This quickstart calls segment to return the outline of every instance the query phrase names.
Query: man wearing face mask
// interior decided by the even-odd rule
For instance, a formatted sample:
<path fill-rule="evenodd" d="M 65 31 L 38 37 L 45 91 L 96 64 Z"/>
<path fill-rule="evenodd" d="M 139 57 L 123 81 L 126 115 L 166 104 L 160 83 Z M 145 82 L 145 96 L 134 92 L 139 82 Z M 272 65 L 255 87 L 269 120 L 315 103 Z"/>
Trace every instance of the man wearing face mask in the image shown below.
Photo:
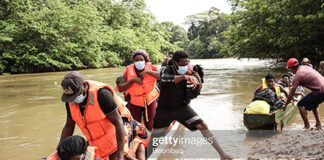
<path fill-rule="evenodd" d="M 187 81 L 191 83 L 195 86 L 201 88 L 201 82 L 200 78 L 198 74 L 190 70 L 188 70 L 188 66 L 190 62 L 188 55 L 183 51 L 176 51 L 173 56 L 172 65 L 167 66 L 161 73 L 161 81 L 160 96 L 158 101 L 158 105 L 154 119 L 153 130 L 150 141 L 148 145 L 147 156 L 149 157 L 157 146 L 152 143 L 154 139 L 165 136 L 166 133 L 171 122 L 175 120 L 177 121 L 192 131 L 199 130 L 205 138 L 209 139 L 211 144 L 218 152 L 222 158 L 230 158 L 220 147 L 210 131 L 207 126 L 194 110 L 190 107 L 186 101 L 186 95 Z"/>
<path fill-rule="evenodd" d="M 126 91 L 125 95 L 125 99 L 128 99 L 127 107 L 136 121 L 140 122 L 144 121 L 146 128 L 151 131 L 153 126 L 153 118 L 155 114 L 156 105 L 157 105 L 156 99 L 159 97 L 159 92 L 156 86 L 156 82 L 160 77 L 159 69 L 155 66 L 150 64 L 150 60 L 148 55 L 145 50 L 135 50 L 131 55 L 133 62 L 134 63 L 126 67 L 126 71 L 124 72 L 123 77 L 118 87 L 120 92 L 124 92 Z"/>
<path fill-rule="evenodd" d="M 120 115 L 122 107 L 124 107 L 122 103 L 115 94 L 112 87 L 106 84 L 94 81 L 88 80 L 85 81 L 82 75 L 78 72 L 72 71 L 65 76 L 61 83 L 62 88 L 63 90 L 62 101 L 66 103 L 67 117 L 65 125 L 62 131 L 59 144 L 68 137 L 73 135 L 75 124 L 77 124 L 86 138 L 90 146 L 98 147 L 95 153 L 96 157 L 103 159 L 123 159 L 125 134 L 122 120 Z"/>

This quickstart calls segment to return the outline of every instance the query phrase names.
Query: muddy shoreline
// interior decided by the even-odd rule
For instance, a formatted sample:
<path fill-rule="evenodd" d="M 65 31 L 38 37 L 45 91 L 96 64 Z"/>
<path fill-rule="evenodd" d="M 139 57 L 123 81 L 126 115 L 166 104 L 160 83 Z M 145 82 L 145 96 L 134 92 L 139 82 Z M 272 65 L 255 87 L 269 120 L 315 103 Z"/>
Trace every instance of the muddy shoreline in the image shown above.
<path fill-rule="evenodd" d="M 284 131 L 272 137 L 256 143 L 255 145 L 251 146 L 249 154 L 249 158 L 256 159 L 324 159 L 324 131 L 320 130 L 290 130 L 288 131 Z"/>

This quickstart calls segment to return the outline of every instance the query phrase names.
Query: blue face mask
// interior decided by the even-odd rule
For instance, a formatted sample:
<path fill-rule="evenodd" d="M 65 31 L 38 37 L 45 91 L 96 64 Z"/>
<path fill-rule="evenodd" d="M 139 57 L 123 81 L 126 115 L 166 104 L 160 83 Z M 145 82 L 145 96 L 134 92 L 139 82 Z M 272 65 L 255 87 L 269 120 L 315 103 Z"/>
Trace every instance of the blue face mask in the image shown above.
<path fill-rule="evenodd" d="M 79 104 L 83 102 L 85 99 L 87 95 L 86 94 L 84 95 L 82 94 L 77 97 L 76 98 L 74 101 L 74 102 Z"/>
<path fill-rule="evenodd" d="M 145 66 L 145 61 L 136 61 L 138 62 L 134 62 L 136 69 L 141 70 L 143 70 Z"/>
<path fill-rule="evenodd" d="M 178 68 L 177 72 L 179 73 L 177 74 L 184 75 L 187 71 L 188 67 L 186 66 L 179 66 L 177 63 Z"/>

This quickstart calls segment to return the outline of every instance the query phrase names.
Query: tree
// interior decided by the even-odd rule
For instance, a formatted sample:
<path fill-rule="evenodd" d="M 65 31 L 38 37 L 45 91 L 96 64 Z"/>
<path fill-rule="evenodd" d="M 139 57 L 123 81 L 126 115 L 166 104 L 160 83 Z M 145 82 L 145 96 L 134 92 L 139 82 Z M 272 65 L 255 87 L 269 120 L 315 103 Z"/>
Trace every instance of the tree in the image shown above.
<path fill-rule="evenodd" d="M 192 15 L 187 17 L 186 24 L 189 24 L 190 26 L 188 30 L 188 37 L 190 40 L 190 42 L 184 42 L 189 45 L 185 47 L 182 42 L 179 46 L 184 46 L 185 50 L 194 58 L 209 58 L 222 57 L 228 54 L 225 52 L 221 52 L 221 50 L 224 45 L 224 41 L 225 39 L 222 34 L 228 27 L 232 23 L 228 15 L 219 12 L 219 9 L 212 7 L 211 9 L 205 12 Z"/>
<path fill-rule="evenodd" d="M 277 59 L 286 60 L 292 57 L 300 59 L 307 57 L 317 65 L 319 61 L 324 59 L 324 9 L 324 0 L 284 0 L 280 1 L 272 0 L 232 0 L 237 7 L 235 12 L 232 16 L 233 24 L 224 34 L 227 40 L 227 46 L 223 48 L 231 55 L 241 57 L 273 58 Z"/>
<path fill-rule="evenodd" d="M 185 29 L 182 27 L 178 25 L 176 25 L 172 22 L 168 21 L 161 23 L 165 30 L 171 33 L 170 37 L 169 42 L 173 44 L 177 42 L 187 41 L 188 39 L 187 33 Z"/>
<path fill-rule="evenodd" d="M 126 65 L 131 63 L 131 53 L 136 49 L 144 49 L 148 52 L 153 63 L 156 63 L 163 60 L 163 52 L 177 47 L 173 44 L 171 44 L 165 35 L 167 32 L 155 19 L 149 10 L 147 10 L 144 0 L 126 0 L 122 1 L 106 0 L 71 0 L 67 1 L 59 0 L 2 0 L 0 4 L 0 73 L 12 73 L 37 72 L 67 70 L 89 68 L 97 68 L 121 65 Z"/>

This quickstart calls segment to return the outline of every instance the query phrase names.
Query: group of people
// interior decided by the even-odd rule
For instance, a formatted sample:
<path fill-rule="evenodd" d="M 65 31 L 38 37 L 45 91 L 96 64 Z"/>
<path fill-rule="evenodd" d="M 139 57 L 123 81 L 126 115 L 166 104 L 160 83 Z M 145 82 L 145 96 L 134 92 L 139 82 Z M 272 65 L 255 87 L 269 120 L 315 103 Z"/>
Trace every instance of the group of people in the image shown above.
<path fill-rule="evenodd" d="M 302 60 L 301 66 L 296 58 L 292 58 L 287 61 L 286 69 L 290 71 L 283 75 L 281 79 L 275 82 L 275 77 L 269 73 L 262 81 L 262 83 L 255 91 L 256 95 L 262 91 L 268 88 L 274 92 L 277 97 L 279 97 L 283 105 L 275 109 L 281 108 L 286 109 L 287 105 L 293 100 L 295 95 L 301 95 L 304 97 L 298 101 L 297 105 L 299 109 L 300 114 L 304 122 L 304 129 L 310 129 L 310 126 L 307 115 L 307 111 L 312 111 L 315 117 L 316 123 L 314 129 L 321 129 L 321 124 L 320 120 L 318 107 L 324 100 L 324 79 L 322 75 L 318 72 L 314 70 L 307 57 Z M 297 89 L 301 87 L 304 87 L 312 91 L 305 96 L 303 95 L 305 94 Z"/>
<path fill-rule="evenodd" d="M 116 94 L 113 88 L 107 84 L 90 80 L 85 80 L 79 72 L 73 71 L 68 73 L 61 82 L 63 92 L 61 100 L 65 103 L 67 114 L 66 122 L 62 131 L 57 151 L 50 155 L 47 159 L 59 159 L 63 160 L 84 159 L 145 159 L 151 155 L 154 147 L 158 146 L 152 144 L 152 139 L 165 136 L 170 125 L 175 121 L 177 121 L 192 131 L 199 130 L 205 138 L 209 139 L 211 144 L 217 151 L 221 158 L 227 159 L 231 158 L 221 148 L 203 120 L 198 115 L 190 106 L 190 100 L 198 96 L 202 87 L 203 72 L 201 67 L 190 65 L 190 60 L 188 54 L 183 51 L 178 51 L 174 53 L 170 53 L 160 71 L 157 67 L 151 64 L 149 56 L 147 52 L 143 50 L 136 50 L 131 54 L 132 64 L 127 66 L 123 76 L 117 79 L 118 86 L 114 89 L 124 93 L 124 98 L 127 103 L 125 106 L 120 98 Z M 86 142 L 81 136 L 72 136 L 75 128 L 76 123 L 86 138 Z"/>
<path fill-rule="evenodd" d="M 230 156 L 223 151 L 203 120 L 198 115 L 190 106 L 190 100 L 198 96 L 202 87 L 203 79 L 202 67 L 190 65 L 190 60 L 188 54 L 183 51 L 168 54 L 167 59 L 162 63 L 161 71 L 155 66 L 150 63 L 150 59 L 148 53 L 143 50 L 136 50 L 130 55 L 133 63 L 127 67 L 123 75 L 117 79 L 117 86 L 114 90 L 110 85 L 92 80 L 85 80 L 79 72 L 73 71 L 68 73 L 61 82 L 63 93 L 61 99 L 65 104 L 67 115 L 66 122 L 62 131 L 57 151 L 48 157 L 48 160 L 99 159 L 146 159 L 152 154 L 153 150 L 156 145 L 152 146 L 152 139 L 165 136 L 170 125 L 176 120 L 191 131 L 199 130 L 205 138 L 209 138 L 211 144 L 219 154 L 221 158 L 230 159 Z M 284 108 L 291 102 L 298 86 L 302 86 L 311 90 L 312 92 L 303 97 L 298 103 L 298 107 L 305 124 L 305 129 L 310 127 L 307 117 L 307 110 L 312 110 L 316 118 L 316 128 L 321 126 L 318 114 L 318 105 L 324 101 L 324 79 L 319 73 L 308 66 L 300 66 L 297 60 L 293 58 L 288 60 L 287 65 L 287 69 L 295 75 L 291 83 L 291 76 L 288 74 L 283 76 L 281 80 L 276 84 L 272 75 L 268 74 L 263 81 L 263 84 L 257 88 L 256 92 L 259 92 L 267 88 L 271 89 L 280 97 L 283 92 L 287 98 L 285 100 Z M 72 136 L 76 123 L 86 138 L 86 140 L 79 136 Z M 125 107 L 122 100 L 116 95 L 115 90 L 119 91 L 124 93 L 124 98 L 127 103 Z M 291 85 L 291 89 L 289 95 L 284 88 Z"/>

